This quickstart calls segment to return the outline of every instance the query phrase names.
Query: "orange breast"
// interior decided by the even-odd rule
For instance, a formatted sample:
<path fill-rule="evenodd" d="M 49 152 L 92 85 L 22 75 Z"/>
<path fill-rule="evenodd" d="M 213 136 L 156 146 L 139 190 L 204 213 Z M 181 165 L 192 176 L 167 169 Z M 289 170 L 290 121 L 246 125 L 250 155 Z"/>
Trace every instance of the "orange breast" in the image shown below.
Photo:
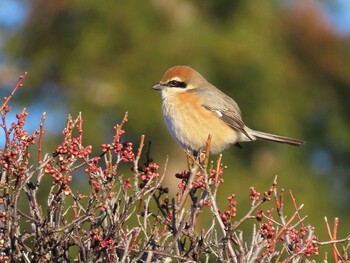
<path fill-rule="evenodd" d="M 222 121 L 215 113 L 205 109 L 202 105 L 202 101 L 193 93 L 181 92 L 165 98 L 162 105 L 165 122 L 173 138 L 186 150 L 195 151 L 205 147 L 209 134 L 212 136 L 211 147 L 211 153 L 219 153 L 232 144 L 236 142 L 237 138 L 236 131 L 231 128 Z"/>

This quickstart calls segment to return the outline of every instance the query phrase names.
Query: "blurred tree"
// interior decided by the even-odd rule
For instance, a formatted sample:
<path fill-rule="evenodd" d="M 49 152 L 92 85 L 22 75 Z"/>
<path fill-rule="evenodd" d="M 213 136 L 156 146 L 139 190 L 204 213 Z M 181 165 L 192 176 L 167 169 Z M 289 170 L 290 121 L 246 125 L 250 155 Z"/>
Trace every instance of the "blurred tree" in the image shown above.
<path fill-rule="evenodd" d="M 187 64 L 199 70 L 208 80 L 234 98 L 241 106 L 244 120 L 253 128 L 309 140 L 309 145 L 299 149 L 264 143 L 244 144 L 244 151 L 234 149 L 225 152 L 226 164 L 231 164 L 234 186 L 227 193 L 240 192 L 244 195 L 251 185 L 266 188 L 276 172 L 280 174 L 280 183 L 294 190 L 299 200 L 304 200 L 313 219 L 336 213 L 330 204 L 343 208 L 348 206 L 350 166 L 347 159 L 350 154 L 350 112 L 348 107 L 350 78 L 348 72 L 350 65 L 350 51 L 349 38 L 339 35 L 326 18 L 317 2 L 294 1 L 283 5 L 276 1 L 178 1 L 147 0 L 111 1 L 51 1 L 35 0 L 29 2 L 30 13 L 25 24 L 7 44 L 7 50 L 19 67 L 30 72 L 27 85 L 31 90 L 24 90 L 22 98 L 33 101 L 44 100 L 46 95 L 64 99 L 62 113 L 83 111 L 86 140 L 97 146 L 112 137 L 112 127 L 128 110 L 130 118 L 127 129 L 137 136 L 144 134 L 155 143 L 156 157 L 164 159 L 164 155 L 178 150 L 182 159 L 181 149 L 160 146 L 174 144 L 166 131 L 161 115 L 159 95 L 149 89 L 158 80 L 166 69 L 176 64 Z M 318 209 L 321 202 L 327 211 Z"/>

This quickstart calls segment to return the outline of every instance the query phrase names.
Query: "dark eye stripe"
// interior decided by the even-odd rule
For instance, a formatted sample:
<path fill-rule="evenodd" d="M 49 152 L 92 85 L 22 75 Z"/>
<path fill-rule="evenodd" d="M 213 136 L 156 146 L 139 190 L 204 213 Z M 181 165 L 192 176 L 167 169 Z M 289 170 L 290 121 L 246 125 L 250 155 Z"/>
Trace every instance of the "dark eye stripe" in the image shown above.
<path fill-rule="evenodd" d="M 186 88 L 186 86 L 187 86 L 185 82 L 183 82 L 175 80 L 172 80 L 168 82 L 167 85 L 167 86 L 171 87 L 182 88 Z"/>

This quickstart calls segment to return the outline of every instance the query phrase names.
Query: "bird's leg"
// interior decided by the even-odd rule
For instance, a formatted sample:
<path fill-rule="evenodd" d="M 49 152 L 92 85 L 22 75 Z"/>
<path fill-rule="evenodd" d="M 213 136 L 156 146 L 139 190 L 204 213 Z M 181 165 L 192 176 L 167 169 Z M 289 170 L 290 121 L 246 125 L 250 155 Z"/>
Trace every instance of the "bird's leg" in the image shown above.
<path fill-rule="evenodd" d="M 205 157 L 206 153 L 206 147 L 202 147 L 197 150 L 198 151 L 193 151 L 193 155 L 194 159 L 200 163 L 202 162 Z"/>
<path fill-rule="evenodd" d="M 202 149 L 198 149 L 198 150 L 193 151 L 193 154 L 194 160 L 199 161 L 200 161 L 199 156 L 200 158 L 201 150 Z"/>
<path fill-rule="evenodd" d="M 200 164 L 204 163 L 205 167 L 208 164 L 210 151 L 211 141 L 211 136 L 209 133 L 205 146 L 201 147 L 197 150 L 193 150 L 192 152 L 192 156 L 189 154 L 191 154 L 187 149 L 187 161 L 189 170 L 191 170 L 193 167 L 195 163 Z"/>
<path fill-rule="evenodd" d="M 206 156 L 206 152 L 205 147 L 203 147 L 201 148 L 193 151 L 192 154 L 189 152 L 188 151 L 187 158 L 188 169 L 191 170 L 196 163 L 198 164 L 202 163 Z"/>

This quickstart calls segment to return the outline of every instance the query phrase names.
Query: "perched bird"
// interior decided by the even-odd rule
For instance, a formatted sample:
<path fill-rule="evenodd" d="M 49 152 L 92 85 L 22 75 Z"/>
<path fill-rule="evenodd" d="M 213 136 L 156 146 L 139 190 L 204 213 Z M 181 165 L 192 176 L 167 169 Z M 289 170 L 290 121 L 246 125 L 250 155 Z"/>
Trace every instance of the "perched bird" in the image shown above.
<path fill-rule="evenodd" d="M 305 142 L 297 139 L 266 133 L 254 130 L 247 127 L 242 120 L 240 109 L 236 102 L 230 97 L 225 94 L 210 83 L 198 72 L 188 66 L 176 66 L 167 70 L 160 82 L 154 85 L 153 89 L 160 91 L 162 99 L 162 110 L 166 126 L 177 143 L 181 145 L 184 149 L 195 153 L 206 147 L 206 143 L 209 135 L 211 136 L 210 152 L 215 154 L 220 153 L 225 149 L 232 145 L 240 146 L 239 142 L 255 141 L 259 139 L 298 146 L 305 144 Z"/>

